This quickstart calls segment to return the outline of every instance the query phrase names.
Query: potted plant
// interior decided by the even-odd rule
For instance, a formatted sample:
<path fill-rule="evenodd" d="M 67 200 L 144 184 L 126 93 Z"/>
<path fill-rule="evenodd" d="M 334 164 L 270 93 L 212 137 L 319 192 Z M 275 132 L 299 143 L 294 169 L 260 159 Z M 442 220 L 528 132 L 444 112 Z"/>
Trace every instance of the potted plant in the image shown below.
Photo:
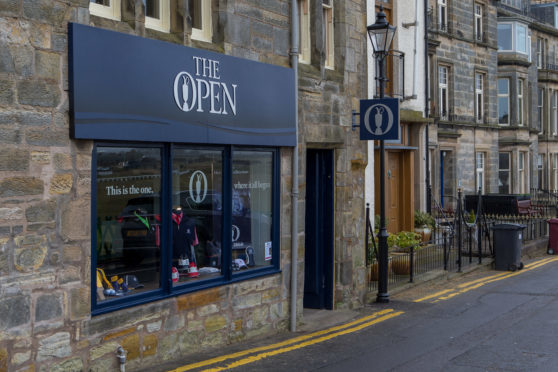
<path fill-rule="evenodd" d="M 424 242 L 429 241 L 431 236 L 432 230 L 435 225 L 435 221 L 433 217 L 429 213 L 420 211 L 421 210 L 415 210 L 414 217 L 414 231 L 421 235 L 421 240 Z"/>
<path fill-rule="evenodd" d="M 396 234 L 395 243 L 395 250 L 392 254 L 393 257 L 391 267 L 393 272 L 398 275 L 408 275 L 410 272 L 410 265 L 411 261 L 410 254 L 411 248 L 414 252 L 420 247 L 421 239 L 421 235 L 415 232 L 407 231 L 402 231 Z"/>
<path fill-rule="evenodd" d="M 379 242 L 378 239 L 378 230 L 376 230 L 374 235 L 375 249 L 370 249 L 369 253 L 370 271 L 369 269 L 370 277 L 370 281 L 377 281 L 379 276 L 378 255 L 378 247 Z M 392 250 L 396 240 L 397 240 L 397 235 L 388 233 L 387 243 L 388 247 L 388 254 Z M 392 259 L 390 255 L 388 258 L 388 273 L 391 269 L 391 263 Z M 377 221 L 379 220 L 379 216 L 376 220 Z"/>

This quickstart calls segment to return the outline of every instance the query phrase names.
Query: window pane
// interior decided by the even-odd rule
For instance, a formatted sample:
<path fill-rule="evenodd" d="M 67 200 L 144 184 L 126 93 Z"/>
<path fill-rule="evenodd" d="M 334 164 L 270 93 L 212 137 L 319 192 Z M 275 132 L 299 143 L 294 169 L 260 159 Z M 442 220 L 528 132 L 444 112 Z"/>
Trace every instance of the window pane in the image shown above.
<path fill-rule="evenodd" d="M 108 6 L 112 5 L 110 3 L 110 0 L 90 0 L 91 3 L 99 4 L 101 5 Z"/>
<path fill-rule="evenodd" d="M 124 148 L 98 147 L 97 152 L 97 166 L 96 170 L 97 184 L 97 277 L 104 288 L 98 287 L 97 301 L 102 301 L 120 296 L 160 287 L 161 228 L 161 207 L 159 198 L 161 187 L 161 151 L 157 148 Z M 127 283 L 127 291 L 123 288 L 122 283 Z M 112 288 L 113 292 L 108 291 Z"/>
<path fill-rule="evenodd" d="M 197 29 L 201 29 L 203 28 L 202 17 L 202 3 L 201 5 L 202 0 L 188 0 L 189 7 L 189 11 L 192 18 L 192 27 Z"/>
<path fill-rule="evenodd" d="M 509 115 L 508 98 L 506 97 L 499 97 L 498 100 L 498 107 L 499 123 L 501 124 L 505 124 L 509 123 Z"/>
<path fill-rule="evenodd" d="M 510 24 L 498 24 L 497 33 L 498 31 L 498 49 L 501 50 L 512 50 L 512 25 Z"/>
<path fill-rule="evenodd" d="M 498 93 L 501 94 L 508 94 L 509 89 L 508 86 L 508 79 L 498 79 Z"/>
<path fill-rule="evenodd" d="M 509 153 L 499 153 L 499 169 L 502 170 L 508 170 L 509 168 Z"/>
<path fill-rule="evenodd" d="M 220 275 L 222 253 L 222 151 L 218 150 L 186 149 L 176 149 L 173 154 L 172 195 L 172 235 L 173 283 L 178 284 L 192 281 L 196 278 L 204 279 Z"/>
<path fill-rule="evenodd" d="M 233 226 L 232 237 L 232 243 L 233 271 L 272 265 L 272 194 L 273 152 L 245 151 L 235 151 L 233 155 L 233 170 L 232 179 L 233 191 L 232 222 Z"/>
<path fill-rule="evenodd" d="M 160 11 L 160 0 L 144 0 L 144 4 L 146 9 L 145 14 L 146 17 L 157 18 L 155 19 L 160 19 L 161 16 Z"/>
<path fill-rule="evenodd" d="M 527 47 L 526 49 L 527 40 L 527 36 L 526 27 L 521 25 L 517 25 L 516 27 L 517 33 L 517 46 L 516 48 L 518 52 L 527 53 Z"/>

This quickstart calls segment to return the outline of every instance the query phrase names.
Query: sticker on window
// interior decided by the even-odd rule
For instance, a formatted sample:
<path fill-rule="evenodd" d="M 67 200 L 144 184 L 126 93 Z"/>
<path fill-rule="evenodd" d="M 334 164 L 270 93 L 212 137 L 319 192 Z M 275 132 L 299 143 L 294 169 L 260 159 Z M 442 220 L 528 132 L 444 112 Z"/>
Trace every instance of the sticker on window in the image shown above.
<path fill-rule="evenodd" d="M 272 243 L 270 240 L 269 242 L 265 242 L 265 260 L 268 261 L 272 259 Z"/>

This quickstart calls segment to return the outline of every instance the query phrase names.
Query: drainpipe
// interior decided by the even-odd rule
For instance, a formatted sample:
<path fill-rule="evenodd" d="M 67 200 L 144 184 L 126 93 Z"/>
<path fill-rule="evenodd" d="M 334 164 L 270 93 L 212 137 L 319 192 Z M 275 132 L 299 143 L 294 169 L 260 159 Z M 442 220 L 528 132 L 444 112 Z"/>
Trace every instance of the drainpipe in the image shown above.
<path fill-rule="evenodd" d="M 117 349 L 117 358 L 119 362 L 120 372 L 125 372 L 126 354 L 126 352 L 122 346 L 119 346 Z"/>
<path fill-rule="evenodd" d="M 425 118 L 429 118 L 429 102 L 428 57 L 428 0 L 424 0 L 424 75 L 425 97 Z M 426 173 L 425 177 L 426 189 L 426 210 L 429 214 L 432 212 L 431 205 L 431 196 L 432 196 L 430 175 L 429 144 L 429 123 L 427 121 L 425 131 L 425 151 Z"/>
<path fill-rule="evenodd" d="M 298 242 L 298 191 L 299 187 L 298 176 L 298 164 L 299 160 L 298 151 L 298 64 L 299 32 L 298 9 L 297 0 L 291 0 L 291 66 L 294 72 L 294 86 L 295 108 L 295 147 L 293 148 L 292 163 L 292 208 L 291 231 L 291 279 L 290 328 L 291 332 L 296 332 L 297 314 L 297 288 Z"/>

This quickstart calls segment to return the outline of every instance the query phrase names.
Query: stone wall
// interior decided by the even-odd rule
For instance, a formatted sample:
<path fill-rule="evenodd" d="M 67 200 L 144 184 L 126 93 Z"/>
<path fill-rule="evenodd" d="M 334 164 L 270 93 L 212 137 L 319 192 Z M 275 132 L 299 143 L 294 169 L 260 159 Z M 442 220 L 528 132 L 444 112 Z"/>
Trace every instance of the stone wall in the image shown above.
<path fill-rule="evenodd" d="M 263 62 L 289 67 L 290 29 L 290 0 L 257 2 L 249 0 L 223 1 L 212 0 L 214 44 L 191 40 L 185 0 L 173 0 L 171 32 L 167 34 L 144 29 L 142 0 L 122 0 L 122 23 L 89 15 L 89 0 L 12 0 L 0 2 L 0 194 L 0 353 L 0 371 L 46 371 L 79 370 L 108 371 L 117 369 L 116 348 L 120 345 L 126 349 L 129 370 L 145 367 L 217 346 L 286 329 L 289 317 L 290 259 L 290 233 L 291 149 L 281 149 L 281 273 L 266 277 L 197 292 L 91 317 L 91 157 L 93 146 L 91 141 L 71 140 L 69 136 L 68 93 L 67 22 L 75 22 L 211 50 Z M 350 127 L 351 111 L 366 94 L 365 15 L 363 1 L 339 2 L 336 8 L 336 71 L 324 71 L 319 62 L 302 70 L 300 108 L 301 123 L 300 164 L 305 164 L 305 151 L 308 146 L 335 148 L 336 171 L 335 250 L 337 308 L 360 306 L 365 292 L 363 175 L 367 151 Z M 300 233 L 298 310 L 301 315 L 304 271 L 304 184 L 305 166 L 300 166 Z"/>

